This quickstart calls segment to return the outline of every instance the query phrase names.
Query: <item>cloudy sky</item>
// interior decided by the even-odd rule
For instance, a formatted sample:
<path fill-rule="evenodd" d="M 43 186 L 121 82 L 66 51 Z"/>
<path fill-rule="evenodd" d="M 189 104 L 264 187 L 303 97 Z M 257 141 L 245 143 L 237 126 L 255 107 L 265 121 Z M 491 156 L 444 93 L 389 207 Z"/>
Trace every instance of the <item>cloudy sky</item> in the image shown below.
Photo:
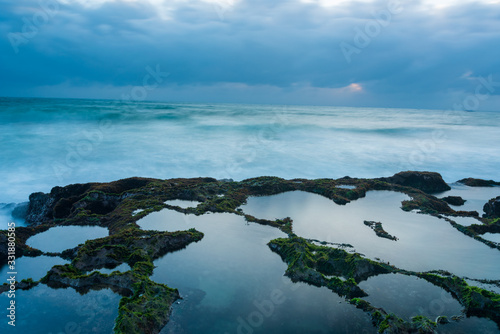
<path fill-rule="evenodd" d="M 72 97 L 118 99 L 125 98 L 174 101 L 300 104 L 455 109 L 500 110 L 500 0 L 457 1 L 299 0 L 61 0 L 0 0 L 0 96 Z"/>

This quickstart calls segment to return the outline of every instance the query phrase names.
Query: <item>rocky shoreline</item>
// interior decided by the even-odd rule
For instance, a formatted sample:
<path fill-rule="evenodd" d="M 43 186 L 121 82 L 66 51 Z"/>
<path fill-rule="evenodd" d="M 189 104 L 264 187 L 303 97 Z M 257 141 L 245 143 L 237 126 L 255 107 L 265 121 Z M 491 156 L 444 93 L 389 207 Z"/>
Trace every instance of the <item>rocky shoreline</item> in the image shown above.
<path fill-rule="evenodd" d="M 347 299 L 370 314 L 373 322 L 380 332 L 415 332 L 417 327 L 423 333 L 433 332 L 436 323 L 424 317 L 417 317 L 409 323 L 372 306 L 362 299 L 367 294 L 356 285 L 371 276 L 394 272 L 420 277 L 450 292 L 464 307 L 468 314 L 490 318 L 500 326 L 500 296 L 483 289 L 468 286 L 463 279 L 442 273 L 417 273 L 405 271 L 384 263 L 369 260 L 358 254 L 348 253 L 342 249 L 316 245 L 293 234 L 293 220 L 288 217 L 272 220 L 261 219 L 244 213 L 239 207 L 251 196 L 262 196 L 297 190 L 319 194 L 340 205 L 364 197 L 368 190 L 389 190 L 407 194 L 411 199 L 401 203 L 404 211 L 417 210 L 421 213 L 446 219 L 459 231 L 500 251 L 500 245 L 483 239 L 480 235 L 488 232 L 500 233 L 499 197 L 486 202 L 483 218 L 475 211 L 456 211 L 448 205 L 460 202 L 457 198 L 438 198 L 431 194 L 451 189 L 438 174 L 430 172 L 408 172 L 399 173 L 389 178 L 367 179 L 350 178 L 309 180 L 305 179 L 286 180 L 275 177 L 259 177 L 238 182 L 208 178 L 158 180 L 145 178 L 131 178 L 108 183 L 78 184 L 53 188 L 49 194 L 33 193 L 24 215 L 30 227 L 17 227 L 16 232 L 16 254 L 18 258 L 22 256 L 58 255 L 72 262 L 66 265 L 53 267 L 40 281 L 24 280 L 16 284 L 18 289 L 29 289 L 38 284 L 59 287 L 72 288 L 82 293 L 94 289 L 110 288 L 122 296 L 115 325 L 115 333 L 157 333 L 168 323 L 171 306 L 180 296 L 176 289 L 151 281 L 149 277 L 153 271 L 153 261 L 166 254 L 202 240 L 203 234 L 195 230 L 172 232 L 142 231 L 135 222 L 150 213 L 167 208 L 188 214 L 200 215 L 210 212 L 227 212 L 242 216 L 249 222 L 272 226 L 286 233 L 289 237 L 269 242 L 270 249 L 280 255 L 288 267 L 285 274 L 293 280 L 326 287 Z M 85 225 L 106 227 L 109 231 L 109 237 L 92 240 L 59 254 L 48 254 L 25 245 L 27 239 L 52 227 L 67 225 Z M 165 201 L 176 199 L 201 202 L 196 207 L 184 208 L 164 204 Z M 102 268 L 112 268 L 123 263 L 130 265 L 131 270 L 123 273 L 116 271 L 108 275 L 93 271 Z M 0 231 L 0 260 L 5 261 L 7 257 L 7 231 Z M 497 186 L 499 182 L 465 178 L 462 183 L 472 186 Z M 380 222 L 368 222 L 378 236 L 394 240 L 398 239 L 384 231 Z M 476 217 L 478 224 L 463 226 L 453 221 L 453 216 Z M 0 287 L 0 291 L 5 291 L 6 285 Z"/>

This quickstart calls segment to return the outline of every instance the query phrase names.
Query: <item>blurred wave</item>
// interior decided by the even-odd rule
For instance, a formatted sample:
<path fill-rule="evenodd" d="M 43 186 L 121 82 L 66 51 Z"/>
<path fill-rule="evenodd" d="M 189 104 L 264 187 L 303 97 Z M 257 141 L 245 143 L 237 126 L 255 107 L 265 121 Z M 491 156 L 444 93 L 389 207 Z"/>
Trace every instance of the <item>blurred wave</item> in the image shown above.
<path fill-rule="evenodd" d="M 2 177 L 0 201 L 6 203 L 26 201 L 32 191 L 50 191 L 52 186 L 95 181 L 108 181 L 131 176 L 140 176 L 162 178 L 208 176 L 238 180 L 263 175 L 274 175 L 286 178 L 334 178 L 349 175 L 353 177 L 375 177 L 391 175 L 402 170 L 430 170 L 440 172 L 449 183 L 465 177 L 499 179 L 500 151 L 496 146 L 500 139 L 500 112 L 459 113 L 437 110 L 300 106 L 142 102 L 131 102 L 103 100 L 15 98 L 0 98 L 0 170 Z"/>

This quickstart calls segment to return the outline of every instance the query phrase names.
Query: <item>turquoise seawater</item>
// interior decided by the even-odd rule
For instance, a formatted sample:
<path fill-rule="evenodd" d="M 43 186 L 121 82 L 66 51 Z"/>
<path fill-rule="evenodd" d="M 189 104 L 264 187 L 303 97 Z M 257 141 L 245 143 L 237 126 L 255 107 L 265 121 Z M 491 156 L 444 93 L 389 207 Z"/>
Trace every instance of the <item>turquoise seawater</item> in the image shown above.
<path fill-rule="evenodd" d="M 171 103 L 157 102 L 123 102 L 107 100 L 0 98 L 0 172 L 2 176 L 0 203 L 7 203 L 27 201 L 29 194 L 36 191 L 48 192 L 53 186 L 94 181 L 109 181 L 132 176 L 163 178 L 208 176 L 238 180 L 263 175 L 272 175 L 287 178 L 336 178 L 348 175 L 354 177 L 373 177 L 388 176 L 403 170 L 429 170 L 441 173 L 448 183 L 466 177 L 499 178 L 500 152 L 496 144 L 500 139 L 500 112 L 460 112 L 437 110 L 390 109 L 307 106 Z"/>

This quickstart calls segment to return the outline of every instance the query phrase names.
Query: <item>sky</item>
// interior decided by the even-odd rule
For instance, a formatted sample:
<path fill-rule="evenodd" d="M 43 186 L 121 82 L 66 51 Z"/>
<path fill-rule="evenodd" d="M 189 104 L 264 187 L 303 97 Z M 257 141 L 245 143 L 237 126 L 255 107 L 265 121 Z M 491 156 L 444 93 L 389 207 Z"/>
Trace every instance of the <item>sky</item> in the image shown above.
<path fill-rule="evenodd" d="M 500 111 L 500 0 L 457 1 L 299 0 L 185 0 L 20 0 L 12 1 L 0 0 L 0 96 L 121 99 L 166 101 L 289 104 L 481 110 Z"/>

